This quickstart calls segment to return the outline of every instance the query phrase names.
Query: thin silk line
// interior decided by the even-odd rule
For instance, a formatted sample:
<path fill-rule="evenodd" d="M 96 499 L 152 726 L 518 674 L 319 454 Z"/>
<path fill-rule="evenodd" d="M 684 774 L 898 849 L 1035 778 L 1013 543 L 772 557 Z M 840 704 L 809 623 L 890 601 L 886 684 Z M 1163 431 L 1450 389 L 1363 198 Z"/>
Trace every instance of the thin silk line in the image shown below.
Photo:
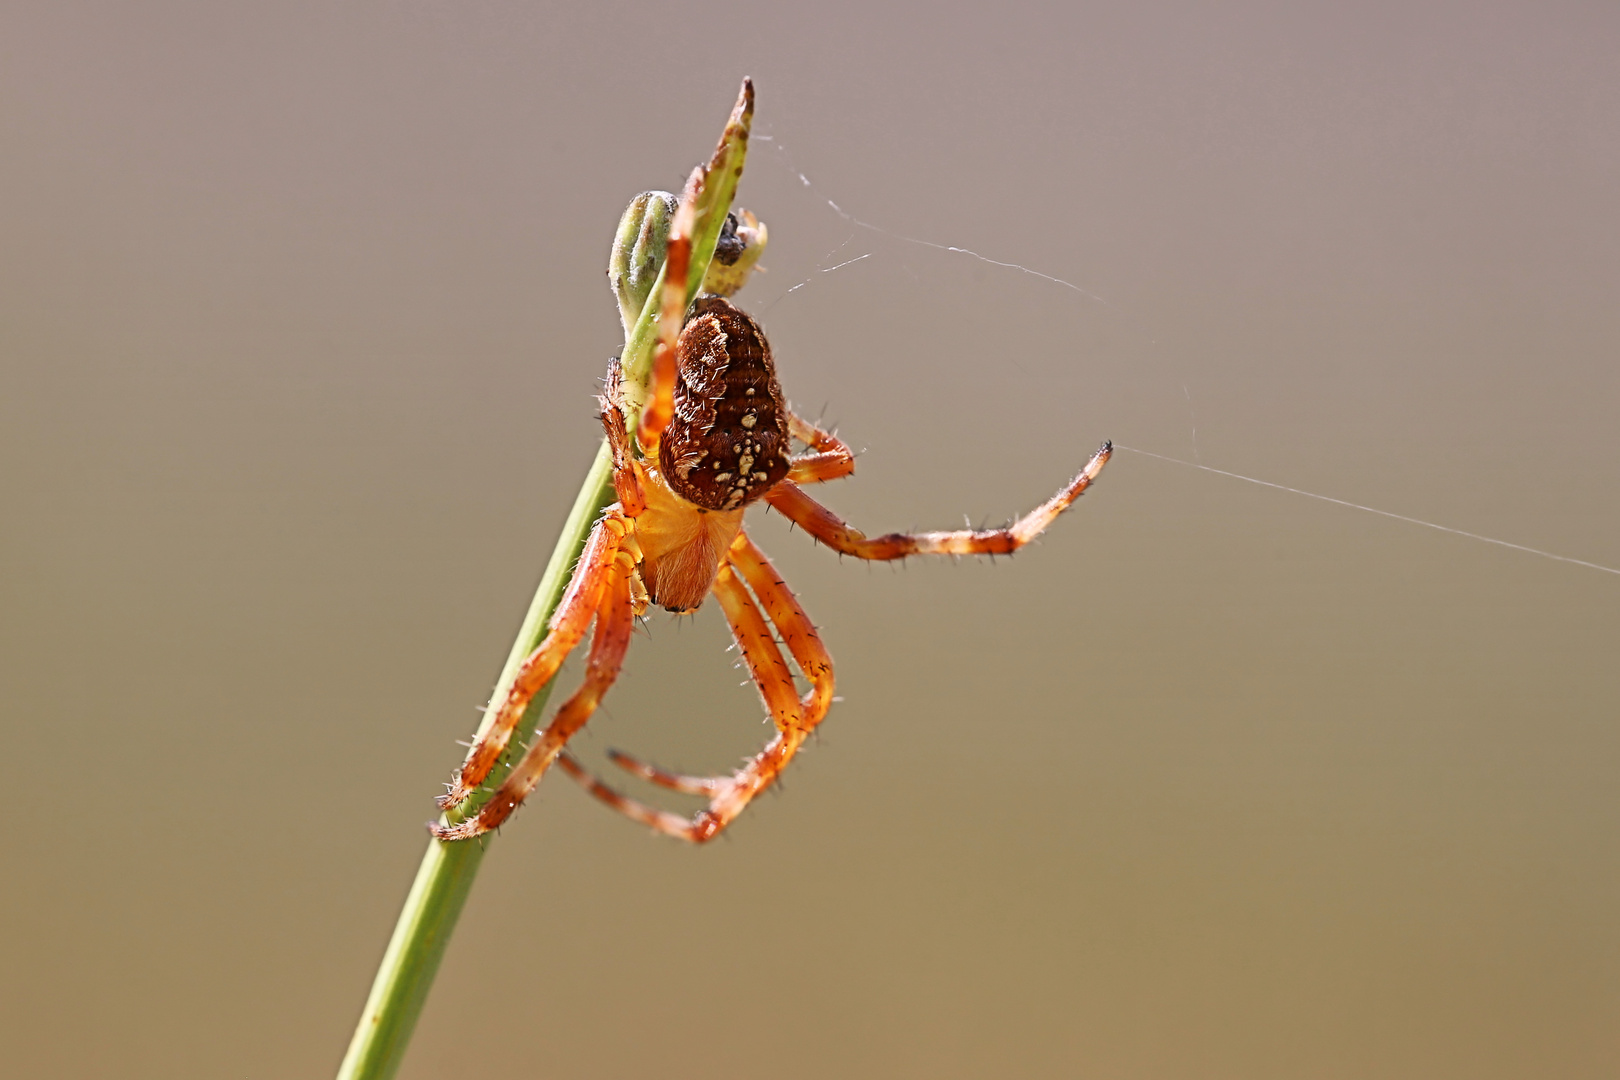
<path fill-rule="evenodd" d="M 1542 557 L 1620 576 L 1620 569 L 1566 556 L 1335 498 L 1215 468 L 1191 461 L 1116 444 L 1119 449 L 1231 478 L 1366 512 L 1404 522 Z M 851 224 L 907 242 L 951 253 L 963 254 L 986 263 L 1024 273 L 1064 287 L 1119 312 L 1118 305 L 1069 281 L 1015 263 L 996 260 L 966 248 L 938 243 L 898 233 L 860 219 L 820 192 L 804 173 L 796 168 L 788 158 L 786 148 L 769 135 L 760 135 L 759 139 L 772 142 L 786 168 L 793 172 L 804 187 L 816 193 L 832 210 Z M 1191 397 L 1184 382 L 1183 389 L 1191 411 Z M 860 259 L 855 259 L 831 268 L 835 270 Z M 1196 425 L 1193 429 L 1194 450 L 1196 455 Z M 787 291 L 793 292 L 805 282 Z"/>
<path fill-rule="evenodd" d="M 837 214 L 852 224 L 902 241 L 950 253 L 965 255 L 988 264 L 1017 271 L 1063 287 L 1114 310 L 1121 310 L 1116 304 L 1101 296 L 1064 279 L 1038 271 L 1017 263 L 1000 261 L 963 247 L 943 244 L 895 232 L 864 220 L 846 211 L 833 200 L 820 192 L 804 173 L 787 160 L 786 148 L 769 135 L 758 135 L 756 139 L 772 142 L 774 147 L 783 158 L 783 165 L 794 173 L 804 187 L 813 191 Z"/>
<path fill-rule="evenodd" d="M 1523 552 L 1620 576 L 1619 569 L 1546 551 L 1351 502 L 1283 485 L 1116 443 L 1116 448 L 1188 467 L 1350 508 Z"/>

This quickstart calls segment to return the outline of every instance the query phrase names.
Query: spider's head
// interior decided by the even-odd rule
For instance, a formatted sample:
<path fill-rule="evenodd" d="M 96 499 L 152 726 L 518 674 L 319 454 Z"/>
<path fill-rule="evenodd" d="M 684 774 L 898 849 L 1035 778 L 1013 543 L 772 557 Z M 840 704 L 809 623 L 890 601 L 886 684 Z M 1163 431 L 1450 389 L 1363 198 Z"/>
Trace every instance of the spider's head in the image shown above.
<path fill-rule="evenodd" d="M 768 241 L 768 229 L 750 211 L 742 210 L 728 214 L 716 244 L 713 257 L 703 282 L 702 291 L 716 295 L 729 297 L 741 289 L 754 269 Z"/>

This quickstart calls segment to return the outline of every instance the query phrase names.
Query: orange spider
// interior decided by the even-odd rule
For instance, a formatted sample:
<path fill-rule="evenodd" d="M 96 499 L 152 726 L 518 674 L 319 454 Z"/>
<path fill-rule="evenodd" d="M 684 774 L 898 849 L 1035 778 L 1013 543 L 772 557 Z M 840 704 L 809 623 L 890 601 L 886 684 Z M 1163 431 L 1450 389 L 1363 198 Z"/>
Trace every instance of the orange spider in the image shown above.
<path fill-rule="evenodd" d="M 662 833 L 700 843 L 717 836 L 784 769 L 829 710 L 834 690 L 833 663 L 803 608 L 742 527 L 746 507 L 762 499 L 828 547 L 867 560 L 892 560 L 915 554 L 1007 554 L 1035 538 L 1093 482 L 1112 454 L 1105 442 L 1078 475 L 1048 501 L 1006 528 L 865 537 L 811 498 L 800 486 L 847 476 L 855 470 L 853 456 L 842 440 L 793 414 L 780 390 L 769 346 L 757 322 L 717 292 L 699 296 L 687 315 L 685 301 L 692 242 L 694 178 L 671 223 L 650 394 L 631 447 L 617 360 L 609 367 L 602 419 L 613 454 L 614 502 L 596 523 L 542 643 L 522 664 L 490 727 L 472 748 L 439 805 L 449 809 L 462 803 L 489 777 L 534 695 L 546 685 L 595 620 L 585 679 L 478 813 L 457 825 L 429 825 L 440 840 L 468 839 L 498 827 L 521 804 L 555 761 L 606 804 Z M 586 723 L 621 669 L 635 619 L 651 602 L 677 613 L 694 611 L 711 591 L 717 597 L 777 731 L 771 742 L 736 773 L 719 778 L 676 775 L 614 751 L 610 759 L 636 776 L 667 789 L 708 797 L 709 807 L 688 818 L 642 804 L 606 786 L 564 752 L 568 740 Z M 729 222 L 717 259 L 736 262 L 738 244 L 750 253 L 739 272 L 708 277 L 728 295 L 737 288 L 764 241 L 764 231 L 746 212 L 741 230 Z M 809 686 L 801 698 L 777 642 L 778 632 Z M 794 440 L 807 449 L 791 455 Z"/>

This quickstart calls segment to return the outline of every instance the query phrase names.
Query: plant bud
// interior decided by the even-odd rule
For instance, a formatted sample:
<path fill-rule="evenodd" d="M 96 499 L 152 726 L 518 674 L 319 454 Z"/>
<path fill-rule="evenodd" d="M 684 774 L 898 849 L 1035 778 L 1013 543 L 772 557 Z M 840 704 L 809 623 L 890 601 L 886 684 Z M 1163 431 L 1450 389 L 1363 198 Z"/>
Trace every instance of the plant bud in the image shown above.
<path fill-rule="evenodd" d="M 609 284 L 617 299 L 623 325 L 627 336 L 641 314 L 653 284 L 664 262 L 671 222 L 678 205 L 677 195 L 662 191 L 649 191 L 636 196 L 623 214 L 612 246 L 608 271 Z"/>

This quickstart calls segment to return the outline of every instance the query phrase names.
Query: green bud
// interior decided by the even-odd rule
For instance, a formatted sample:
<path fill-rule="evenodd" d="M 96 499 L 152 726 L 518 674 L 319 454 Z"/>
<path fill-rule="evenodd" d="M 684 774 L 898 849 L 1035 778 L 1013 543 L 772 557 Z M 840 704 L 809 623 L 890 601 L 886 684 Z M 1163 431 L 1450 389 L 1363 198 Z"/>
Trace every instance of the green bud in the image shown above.
<path fill-rule="evenodd" d="M 649 191 L 636 196 L 623 214 L 612 246 L 608 271 L 609 284 L 616 297 L 627 337 L 641 314 L 652 286 L 664 262 L 670 225 L 679 201 L 676 195 L 662 191 Z"/>

